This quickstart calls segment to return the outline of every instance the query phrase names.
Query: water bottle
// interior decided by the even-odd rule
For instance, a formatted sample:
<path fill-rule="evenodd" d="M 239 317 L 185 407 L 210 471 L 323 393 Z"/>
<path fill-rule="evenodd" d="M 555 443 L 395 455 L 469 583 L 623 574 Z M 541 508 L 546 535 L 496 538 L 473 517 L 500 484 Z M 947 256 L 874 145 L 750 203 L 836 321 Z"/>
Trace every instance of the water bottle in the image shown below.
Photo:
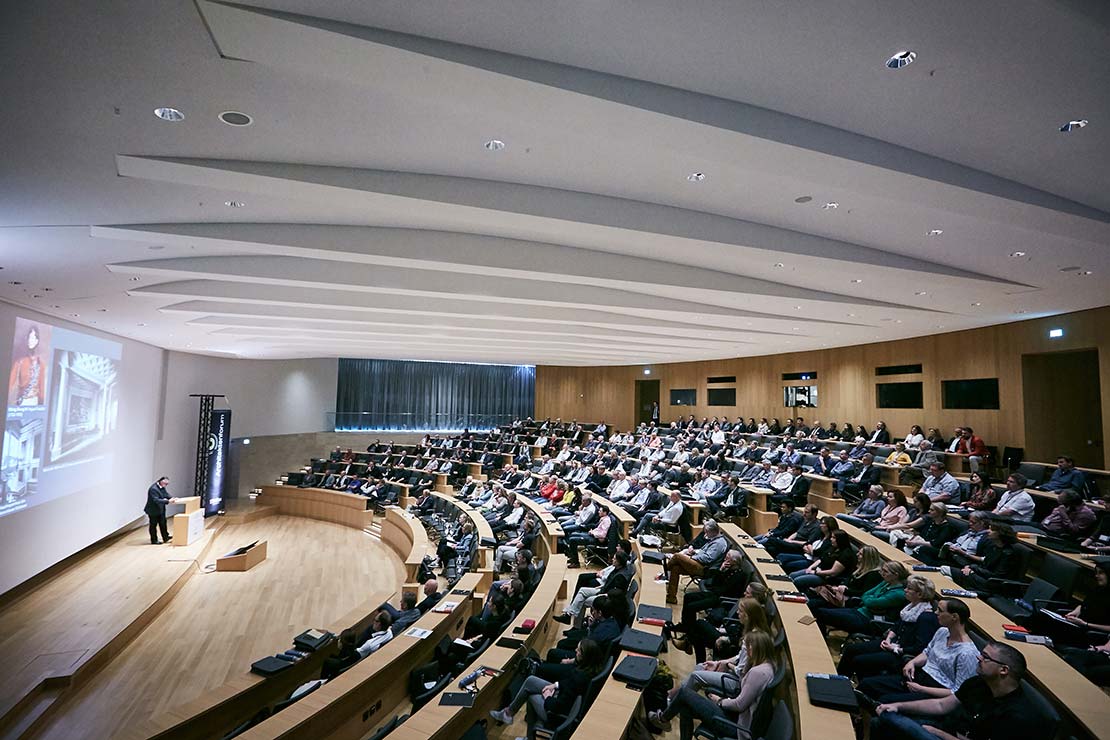
<path fill-rule="evenodd" d="M 482 674 L 482 669 L 480 667 L 464 677 L 460 680 L 458 685 L 460 689 L 467 689 L 475 683 Z"/>

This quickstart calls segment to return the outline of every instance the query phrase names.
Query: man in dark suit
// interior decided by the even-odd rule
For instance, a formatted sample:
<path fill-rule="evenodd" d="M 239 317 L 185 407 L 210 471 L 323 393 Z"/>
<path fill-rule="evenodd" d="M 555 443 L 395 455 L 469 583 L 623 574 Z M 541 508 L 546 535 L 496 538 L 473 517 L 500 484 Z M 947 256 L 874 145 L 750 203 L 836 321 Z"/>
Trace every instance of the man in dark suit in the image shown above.
<path fill-rule="evenodd" d="M 156 545 L 160 543 L 157 537 L 158 530 L 160 530 L 163 543 L 173 538 L 168 534 L 166 515 L 166 504 L 177 502 L 175 498 L 170 497 L 166 489 L 169 481 L 168 477 L 162 476 L 147 491 L 147 500 L 144 510 L 149 520 L 149 531 L 151 543 Z"/>
<path fill-rule="evenodd" d="M 859 500 L 871 486 L 879 484 L 881 471 L 873 465 L 873 456 L 869 453 L 865 453 L 861 460 L 862 465 L 858 470 L 855 475 L 846 480 L 842 479 L 837 483 L 837 490 L 844 498 L 854 502 Z"/>

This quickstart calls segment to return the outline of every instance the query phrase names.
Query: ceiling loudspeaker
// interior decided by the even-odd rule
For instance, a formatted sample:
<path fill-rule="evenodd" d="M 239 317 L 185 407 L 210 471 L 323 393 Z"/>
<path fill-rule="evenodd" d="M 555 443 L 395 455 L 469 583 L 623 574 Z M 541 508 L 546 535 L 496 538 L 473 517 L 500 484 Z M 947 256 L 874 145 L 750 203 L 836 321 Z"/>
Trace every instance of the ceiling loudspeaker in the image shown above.
<path fill-rule="evenodd" d="M 243 127 L 251 125 L 254 122 L 252 117 L 244 113 L 236 111 L 226 111 L 219 114 L 220 120 L 229 126 Z"/>

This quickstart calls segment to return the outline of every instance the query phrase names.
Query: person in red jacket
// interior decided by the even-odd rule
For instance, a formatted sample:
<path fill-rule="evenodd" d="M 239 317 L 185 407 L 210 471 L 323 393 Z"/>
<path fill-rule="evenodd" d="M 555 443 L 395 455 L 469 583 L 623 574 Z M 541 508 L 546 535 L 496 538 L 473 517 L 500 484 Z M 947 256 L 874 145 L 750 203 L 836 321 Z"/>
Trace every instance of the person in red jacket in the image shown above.
<path fill-rule="evenodd" d="M 974 435 L 972 428 L 964 426 L 961 431 L 961 437 L 955 452 L 968 455 L 970 471 L 974 473 L 979 471 L 980 466 L 989 459 L 989 453 L 983 440 L 979 437 Z"/>

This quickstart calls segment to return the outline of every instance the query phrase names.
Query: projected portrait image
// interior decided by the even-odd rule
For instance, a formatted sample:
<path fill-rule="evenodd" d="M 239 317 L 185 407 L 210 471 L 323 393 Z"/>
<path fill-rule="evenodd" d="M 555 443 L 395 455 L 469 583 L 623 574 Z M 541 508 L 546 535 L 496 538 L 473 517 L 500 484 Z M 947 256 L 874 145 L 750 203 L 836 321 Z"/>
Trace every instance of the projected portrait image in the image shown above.
<path fill-rule="evenodd" d="M 51 327 L 17 317 L 13 343 L 12 364 L 9 383 L 8 407 L 29 407 L 44 406 L 46 402 L 46 390 L 48 386 L 50 334 Z"/>
<path fill-rule="evenodd" d="M 79 459 L 101 453 L 105 441 L 115 430 L 118 401 L 118 360 L 90 353 L 64 349 L 55 349 L 53 359 L 49 414 L 49 437 L 47 445 L 47 465 L 71 459 Z"/>

